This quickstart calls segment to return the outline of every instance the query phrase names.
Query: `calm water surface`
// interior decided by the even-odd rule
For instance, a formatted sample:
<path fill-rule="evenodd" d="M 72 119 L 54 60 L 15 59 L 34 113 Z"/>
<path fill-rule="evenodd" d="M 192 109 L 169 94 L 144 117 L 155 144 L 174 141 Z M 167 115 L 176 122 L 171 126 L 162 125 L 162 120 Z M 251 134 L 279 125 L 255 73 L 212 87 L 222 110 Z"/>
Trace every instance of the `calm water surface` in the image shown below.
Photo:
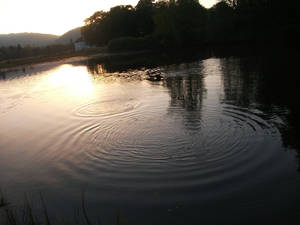
<path fill-rule="evenodd" d="M 294 143 L 289 142 L 291 127 L 289 105 L 265 101 L 266 90 L 253 60 L 249 62 L 239 58 L 210 58 L 190 62 L 148 67 L 135 67 L 123 69 L 102 64 L 86 62 L 31 67 L 24 70 L 3 73 L 0 82 L 0 186 L 14 203 L 22 202 L 24 193 L 43 193 L 54 216 L 72 215 L 74 207 L 80 206 L 81 192 L 86 191 L 87 203 L 91 217 L 99 214 L 106 225 L 114 223 L 116 209 L 120 208 L 122 217 L 131 224 L 265 224 L 283 224 L 296 216 L 300 210 L 299 201 L 300 175 L 297 171 L 299 163 L 297 159 L 298 150 Z M 146 81 L 146 72 L 159 69 L 166 79 L 159 82 Z"/>

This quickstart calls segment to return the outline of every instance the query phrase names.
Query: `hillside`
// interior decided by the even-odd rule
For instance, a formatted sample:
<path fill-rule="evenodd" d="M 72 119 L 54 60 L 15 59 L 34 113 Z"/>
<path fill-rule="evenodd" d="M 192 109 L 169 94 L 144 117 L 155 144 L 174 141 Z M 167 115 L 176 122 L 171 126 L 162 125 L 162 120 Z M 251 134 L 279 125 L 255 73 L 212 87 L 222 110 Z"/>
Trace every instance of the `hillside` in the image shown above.
<path fill-rule="evenodd" d="M 11 46 L 15 46 L 19 44 L 23 47 L 27 45 L 29 45 L 33 47 L 38 47 L 50 45 L 55 44 L 69 44 L 71 40 L 74 42 L 80 38 L 81 34 L 80 27 L 73 29 L 60 36 L 50 34 L 32 33 L 18 33 L 4 34 L 0 34 L 0 47 L 4 46 L 5 47 Z"/>
<path fill-rule="evenodd" d="M 72 42 L 74 42 L 81 37 L 81 33 L 80 29 L 82 28 L 79 27 L 74 29 L 73 29 L 67 32 L 54 41 L 55 44 L 67 44 L 71 42 L 72 39 Z"/>
<path fill-rule="evenodd" d="M 27 45 L 38 47 L 36 46 L 45 46 L 50 44 L 54 42 L 59 36 L 50 34 L 30 33 L 13 33 L 11 34 L 0 34 L 0 47 L 5 46 L 15 46 L 19 44 L 23 47 Z"/>

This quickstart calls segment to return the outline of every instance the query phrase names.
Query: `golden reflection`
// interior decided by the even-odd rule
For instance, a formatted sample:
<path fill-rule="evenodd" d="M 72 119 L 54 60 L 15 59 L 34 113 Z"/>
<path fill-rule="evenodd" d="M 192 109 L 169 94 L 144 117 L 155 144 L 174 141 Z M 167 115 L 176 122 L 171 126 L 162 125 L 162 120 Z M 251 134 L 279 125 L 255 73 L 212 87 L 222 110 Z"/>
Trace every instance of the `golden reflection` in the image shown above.
<path fill-rule="evenodd" d="M 47 77 L 45 83 L 46 81 L 47 86 L 51 87 L 52 88 L 58 88 L 62 90 L 63 90 L 64 94 L 67 94 L 72 96 L 81 97 L 92 97 L 94 94 L 95 88 L 93 83 L 93 79 L 86 69 L 86 67 L 84 66 L 77 66 L 77 67 L 69 65 L 63 65 L 58 68 L 54 71 L 50 71 L 52 72 Z"/>
<path fill-rule="evenodd" d="M 221 78 L 223 75 L 222 69 L 221 60 L 216 58 L 211 58 L 206 60 L 202 61 L 204 80 L 205 85 L 208 91 L 206 94 L 206 98 L 209 99 L 211 105 L 215 105 L 219 103 L 219 99 L 223 94 L 223 84 Z"/>

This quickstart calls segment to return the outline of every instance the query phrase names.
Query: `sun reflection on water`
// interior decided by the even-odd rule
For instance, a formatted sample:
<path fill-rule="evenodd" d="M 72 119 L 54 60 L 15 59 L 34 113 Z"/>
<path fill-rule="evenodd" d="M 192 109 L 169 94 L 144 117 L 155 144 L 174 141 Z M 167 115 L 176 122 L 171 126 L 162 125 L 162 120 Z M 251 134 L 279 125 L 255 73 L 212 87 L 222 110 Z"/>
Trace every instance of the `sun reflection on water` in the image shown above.
<path fill-rule="evenodd" d="M 55 71 L 51 71 L 51 73 L 46 78 L 45 83 L 46 83 L 48 87 L 62 89 L 64 93 L 65 94 L 77 97 L 91 97 L 94 95 L 95 89 L 92 76 L 89 74 L 85 66 L 78 66 L 65 65 L 58 67 Z"/>

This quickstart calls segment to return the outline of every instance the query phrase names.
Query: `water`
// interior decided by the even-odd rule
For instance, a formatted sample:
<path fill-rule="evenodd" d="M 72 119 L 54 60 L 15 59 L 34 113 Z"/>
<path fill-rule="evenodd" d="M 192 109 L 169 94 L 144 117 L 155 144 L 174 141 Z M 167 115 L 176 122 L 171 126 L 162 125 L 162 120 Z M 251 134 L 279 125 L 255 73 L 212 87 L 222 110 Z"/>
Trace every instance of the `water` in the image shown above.
<path fill-rule="evenodd" d="M 90 216 L 100 215 L 106 225 L 115 222 L 115 210 L 120 208 L 122 217 L 131 224 L 264 224 L 282 224 L 295 218 L 300 210 L 298 193 L 300 182 L 297 157 L 299 153 L 296 122 L 291 117 L 295 108 L 286 99 L 270 102 L 268 96 L 272 90 L 266 88 L 266 81 L 262 79 L 261 68 L 253 67 L 258 61 L 235 57 L 225 58 L 194 59 L 183 62 L 153 64 L 149 66 L 102 63 L 92 60 L 65 64 L 43 65 L 5 73 L 0 81 L 0 186 L 16 204 L 22 201 L 24 193 L 43 193 L 53 216 L 71 217 L 75 206 L 80 206 L 81 191 L 85 189 Z M 147 71 L 158 70 L 166 77 L 161 82 L 153 82 L 146 80 Z"/>

